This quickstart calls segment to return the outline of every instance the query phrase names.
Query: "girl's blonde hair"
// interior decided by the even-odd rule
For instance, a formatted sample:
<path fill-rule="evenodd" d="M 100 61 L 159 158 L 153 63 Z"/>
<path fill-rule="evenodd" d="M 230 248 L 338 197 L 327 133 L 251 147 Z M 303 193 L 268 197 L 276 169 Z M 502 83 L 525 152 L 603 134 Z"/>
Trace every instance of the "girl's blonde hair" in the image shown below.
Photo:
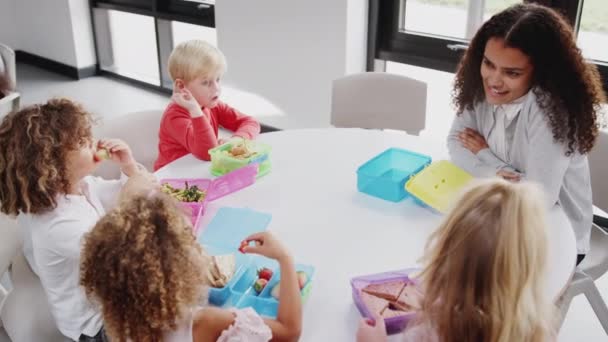
<path fill-rule="evenodd" d="M 196 240 L 192 232 L 192 225 L 174 200 L 161 193 L 157 193 L 150 196 L 137 196 L 125 201 L 102 218 L 85 238 L 80 269 L 80 281 L 88 297 L 101 304 L 104 322 L 108 335 L 112 341 L 161 341 L 164 332 L 174 330 L 195 305 L 204 300 L 205 287 L 209 283 L 204 275 L 210 260 Z"/>
<path fill-rule="evenodd" d="M 421 275 L 425 291 L 419 322 L 430 322 L 442 341 L 534 342 L 545 341 L 551 335 L 552 307 L 544 291 L 545 272 L 547 255 L 547 239 L 542 194 L 538 188 L 530 184 L 515 184 L 500 180 L 480 182 L 466 192 L 427 243 L 424 259 L 425 267 Z"/>
<path fill-rule="evenodd" d="M 21 213 L 39 214 L 55 208 L 57 204 L 57 196 L 68 192 L 71 185 L 68 177 L 69 171 L 67 163 L 68 153 L 90 143 L 92 137 L 91 128 L 94 121 L 92 115 L 80 105 L 68 99 L 57 98 L 50 100 L 45 104 L 27 106 L 19 111 L 8 114 L 0 125 L 0 211 L 9 215 L 17 215 Z"/>
<path fill-rule="evenodd" d="M 168 68 L 170 76 L 174 81 L 179 78 L 183 80 L 187 83 L 196 78 L 202 76 L 208 77 L 215 75 L 221 75 L 226 71 L 227 66 L 225 57 L 221 51 L 207 42 L 200 40 L 190 40 L 179 44 L 175 47 L 170 56 L 168 62 Z"/>

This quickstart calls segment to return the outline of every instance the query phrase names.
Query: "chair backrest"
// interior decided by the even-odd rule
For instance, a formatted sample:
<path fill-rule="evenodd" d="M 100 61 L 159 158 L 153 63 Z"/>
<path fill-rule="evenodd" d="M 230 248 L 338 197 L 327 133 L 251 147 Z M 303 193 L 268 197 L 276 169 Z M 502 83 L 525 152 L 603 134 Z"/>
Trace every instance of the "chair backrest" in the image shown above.
<path fill-rule="evenodd" d="M 11 111 L 15 111 L 19 110 L 20 104 L 20 94 L 16 92 L 11 92 L 13 93 L 10 93 L 6 96 L 0 99 L 0 120 L 7 114 L 11 112 Z"/>
<path fill-rule="evenodd" d="M 593 199 L 594 205 L 603 210 L 608 212 L 608 181 L 606 177 L 608 177 L 608 132 L 601 131 L 595 146 L 588 156 L 590 169 Z"/>
<path fill-rule="evenodd" d="M 0 74 L 5 75 L 8 77 L 11 86 L 9 90 L 9 94 L 0 99 L 0 118 L 8 113 L 19 109 L 20 99 L 20 94 L 16 90 L 16 61 L 15 52 L 9 47 L 3 44 L 0 44 Z"/>
<path fill-rule="evenodd" d="M 150 110 L 130 113 L 110 119 L 94 128 L 94 135 L 98 138 L 117 138 L 125 141 L 130 147 L 135 159 L 152 172 L 154 163 L 158 155 L 159 131 L 163 110 Z M 120 174 L 120 170 L 112 163 L 103 163 L 94 174 L 109 179 L 119 178 Z"/>
<path fill-rule="evenodd" d="M 418 134 L 425 126 L 427 88 L 426 83 L 403 76 L 381 72 L 367 72 L 347 76 L 334 80 L 332 89 L 331 124 L 337 127 L 357 127 L 371 129 L 388 129 L 403 130 L 410 134 Z"/>
<path fill-rule="evenodd" d="M 0 63 L 0 73 L 5 73 L 8 77 L 11 83 L 12 87 L 10 90 L 14 91 L 16 88 L 16 80 L 17 82 L 16 73 L 16 59 L 14 50 L 6 45 L 0 43 L 0 59 L 3 59 Z"/>

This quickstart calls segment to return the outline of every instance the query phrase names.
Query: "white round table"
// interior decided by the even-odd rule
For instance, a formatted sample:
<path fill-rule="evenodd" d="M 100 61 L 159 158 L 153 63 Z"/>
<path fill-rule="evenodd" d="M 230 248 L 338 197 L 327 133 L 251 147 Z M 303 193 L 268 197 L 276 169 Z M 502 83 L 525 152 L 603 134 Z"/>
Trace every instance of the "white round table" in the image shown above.
<path fill-rule="evenodd" d="M 420 266 L 417 261 L 422 255 L 427 238 L 440 222 L 441 216 L 406 199 L 396 204 L 358 192 L 356 185 L 356 170 L 360 165 L 389 147 L 398 147 L 429 155 L 435 160 L 448 159 L 445 143 L 408 135 L 400 132 L 354 129 L 308 129 L 274 132 L 260 135 L 259 140 L 271 145 L 272 171 L 251 186 L 210 203 L 202 222 L 201 231 L 213 217 L 219 207 L 245 207 L 272 214 L 272 220 L 268 228 L 288 246 L 297 263 L 312 264 L 316 269 L 312 291 L 304 310 L 304 323 L 301 341 L 353 341 L 358 323 L 361 317 L 352 300 L 350 279 L 355 276 Z M 557 297 L 572 275 L 576 257 L 575 237 L 567 219 L 560 208 L 556 207 L 549 214 L 550 241 L 549 272 L 546 289 L 551 296 Z M 197 160 L 190 154 L 171 163 L 157 172 L 158 178 L 193 177 L 211 178 L 208 163 Z"/>

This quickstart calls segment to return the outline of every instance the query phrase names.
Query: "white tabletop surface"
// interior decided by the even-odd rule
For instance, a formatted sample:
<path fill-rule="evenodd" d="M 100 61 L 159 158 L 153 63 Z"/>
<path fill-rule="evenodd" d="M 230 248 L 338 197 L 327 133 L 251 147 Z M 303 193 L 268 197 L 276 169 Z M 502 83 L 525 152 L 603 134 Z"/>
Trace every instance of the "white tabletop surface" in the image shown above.
<path fill-rule="evenodd" d="M 419 266 L 417 260 L 421 257 L 427 238 L 440 222 L 441 216 L 419 206 L 409 198 L 395 204 L 358 192 L 356 185 L 356 170 L 360 165 L 389 147 L 399 147 L 431 156 L 435 160 L 448 159 L 446 144 L 399 132 L 355 129 L 310 129 L 305 130 L 291 130 L 261 134 L 259 140 L 271 145 L 272 171 L 247 188 L 210 203 L 203 219 L 201 230 L 213 217 L 218 208 L 225 206 L 245 207 L 272 214 L 272 220 L 268 228 L 285 243 L 298 263 L 310 264 L 316 268 L 312 292 L 304 308 L 304 323 L 301 341 L 353 341 L 360 316 L 351 297 L 350 279 L 355 276 Z M 569 223 L 562 211 L 556 206 L 549 215 L 550 243 L 549 270 L 546 288 L 553 297 L 557 296 L 571 277 L 576 257 L 575 238 Z M 208 164 L 188 155 L 171 163 L 157 172 L 159 178 L 192 177 L 211 178 Z"/>

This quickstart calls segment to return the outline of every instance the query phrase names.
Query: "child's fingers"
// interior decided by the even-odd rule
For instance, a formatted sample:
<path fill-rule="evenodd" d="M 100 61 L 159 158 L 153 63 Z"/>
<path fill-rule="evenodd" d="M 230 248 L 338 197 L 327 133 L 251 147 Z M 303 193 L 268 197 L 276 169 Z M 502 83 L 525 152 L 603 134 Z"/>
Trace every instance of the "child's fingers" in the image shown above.
<path fill-rule="evenodd" d="M 106 148 L 109 140 L 105 138 L 101 138 L 103 139 L 98 140 L 97 146 L 100 148 Z"/>
<path fill-rule="evenodd" d="M 119 144 L 112 142 L 108 144 L 107 144 L 106 148 L 112 152 L 116 152 L 120 150 L 119 148 L 120 146 Z"/>
<path fill-rule="evenodd" d="M 250 241 L 258 241 L 262 243 L 264 242 L 265 237 L 265 233 L 263 232 L 258 232 L 260 233 L 255 233 L 245 238 L 245 241 L 249 242 Z"/>
<path fill-rule="evenodd" d="M 383 317 L 379 315 L 375 315 L 374 318 L 374 326 L 377 330 L 381 331 L 385 331 L 386 328 L 384 319 Z"/>
<path fill-rule="evenodd" d="M 126 150 L 128 147 L 125 143 L 119 142 L 120 143 L 115 143 L 111 148 L 112 151 L 114 152 Z"/>
<path fill-rule="evenodd" d="M 245 253 L 262 254 L 262 250 L 261 246 L 255 245 L 257 246 L 249 246 L 249 245 L 242 248 L 242 252 Z"/>

